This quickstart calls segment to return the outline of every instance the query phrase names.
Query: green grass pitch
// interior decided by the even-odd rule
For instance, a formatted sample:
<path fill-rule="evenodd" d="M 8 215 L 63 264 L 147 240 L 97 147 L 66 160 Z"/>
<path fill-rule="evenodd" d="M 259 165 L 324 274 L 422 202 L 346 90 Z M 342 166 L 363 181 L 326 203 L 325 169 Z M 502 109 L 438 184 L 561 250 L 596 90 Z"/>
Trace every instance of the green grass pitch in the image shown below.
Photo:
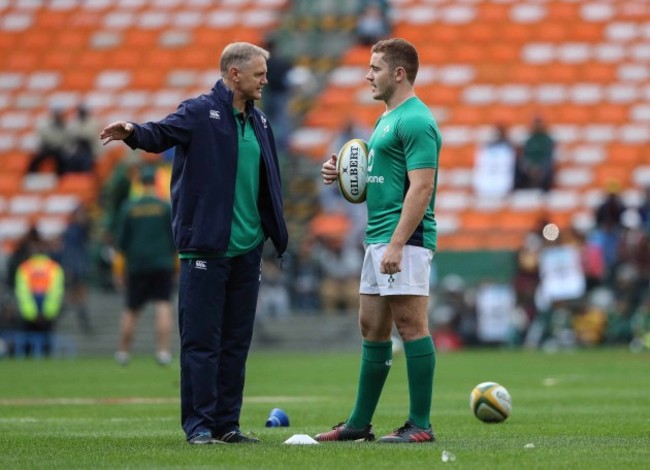
<path fill-rule="evenodd" d="M 374 443 L 333 443 L 314 445 L 283 445 L 294 434 L 316 434 L 347 418 L 355 397 L 359 358 L 357 354 L 275 353 L 251 352 L 241 425 L 244 432 L 252 432 L 263 441 L 257 446 L 218 445 L 195 447 L 186 444 L 179 424 L 178 365 L 166 369 L 156 365 L 151 357 L 138 357 L 127 367 L 118 367 L 109 357 L 50 360 L 0 361 L 0 469 L 150 468 L 263 469 L 355 469 L 455 467 L 485 469 L 623 469 L 648 468 L 650 456 L 650 354 L 633 354 L 621 348 L 549 354 L 538 352 L 482 350 L 438 354 L 432 415 L 437 444 L 385 445 Z M 397 355 L 374 420 L 376 434 L 384 435 L 403 423 L 409 410 L 404 355 Z M 513 414 L 504 424 L 486 424 L 477 420 L 469 410 L 470 389 L 482 381 L 496 381 L 507 387 L 513 398 Z M 272 407 L 284 408 L 291 420 L 290 428 L 267 428 L 263 425 Z M 452 452 L 457 460 L 445 464 L 440 458 L 443 451 Z"/>

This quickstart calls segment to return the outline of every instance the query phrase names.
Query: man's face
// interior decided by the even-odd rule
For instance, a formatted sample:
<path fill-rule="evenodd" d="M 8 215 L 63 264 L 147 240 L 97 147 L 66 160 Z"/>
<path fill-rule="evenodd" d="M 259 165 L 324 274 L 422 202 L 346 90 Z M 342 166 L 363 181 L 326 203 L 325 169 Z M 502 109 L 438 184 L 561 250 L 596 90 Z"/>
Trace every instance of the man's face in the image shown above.
<path fill-rule="evenodd" d="M 235 84 L 235 91 L 239 93 L 245 100 L 260 100 L 262 96 L 262 89 L 268 82 L 266 75 L 267 73 L 266 59 L 262 56 L 255 56 L 248 63 L 237 69 Z"/>
<path fill-rule="evenodd" d="M 383 53 L 373 53 L 371 56 L 369 70 L 366 76 L 366 80 L 368 80 L 371 86 L 372 95 L 373 99 L 387 102 L 392 96 L 395 90 L 394 74 L 389 69 L 388 65 L 383 59 Z"/>

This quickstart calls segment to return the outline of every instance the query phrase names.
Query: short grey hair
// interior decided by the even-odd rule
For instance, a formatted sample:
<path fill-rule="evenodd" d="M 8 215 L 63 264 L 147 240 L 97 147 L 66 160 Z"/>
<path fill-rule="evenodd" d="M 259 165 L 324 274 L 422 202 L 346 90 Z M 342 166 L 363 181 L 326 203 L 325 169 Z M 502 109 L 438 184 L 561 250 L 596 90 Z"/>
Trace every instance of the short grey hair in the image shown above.
<path fill-rule="evenodd" d="M 240 67 L 247 64 L 253 57 L 262 56 L 266 60 L 268 60 L 271 54 L 266 50 L 253 44 L 245 42 L 234 42 L 225 47 L 222 53 L 220 61 L 220 69 L 223 76 L 227 74 L 231 66 Z"/>

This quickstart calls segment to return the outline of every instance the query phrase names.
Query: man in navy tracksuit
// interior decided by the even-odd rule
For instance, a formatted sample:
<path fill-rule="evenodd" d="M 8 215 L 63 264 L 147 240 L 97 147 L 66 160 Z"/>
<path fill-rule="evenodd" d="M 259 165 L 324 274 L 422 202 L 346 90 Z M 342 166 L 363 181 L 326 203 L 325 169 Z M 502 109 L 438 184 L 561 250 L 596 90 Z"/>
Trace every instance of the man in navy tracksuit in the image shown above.
<path fill-rule="evenodd" d="M 265 115 L 253 105 L 259 99 L 266 80 L 268 51 L 249 43 L 232 43 L 225 48 L 221 57 L 221 78 L 209 93 L 182 102 L 176 111 L 160 121 L 140 125 L 123 121 L 111 123 L 99 134 L 105 144 L 114 140 L 123 140 L 132 148 L 158 153 L 175 146 L 171 184 L 172 210 L 172 227 L 181 262 L 179 289 L 179 326 L 181 341 L 181 415 L 182 425 L 190 444 L 233 443 L 258 442 L 255 438 L 243 434 L 239 429 L 246 361 L 251 341 L 259 287 L 262 247 L 265 239 L 270 237 L 279 256 L 287 247 L 288 236 L 284 218 L 278 162 L 273 134 Z"/>

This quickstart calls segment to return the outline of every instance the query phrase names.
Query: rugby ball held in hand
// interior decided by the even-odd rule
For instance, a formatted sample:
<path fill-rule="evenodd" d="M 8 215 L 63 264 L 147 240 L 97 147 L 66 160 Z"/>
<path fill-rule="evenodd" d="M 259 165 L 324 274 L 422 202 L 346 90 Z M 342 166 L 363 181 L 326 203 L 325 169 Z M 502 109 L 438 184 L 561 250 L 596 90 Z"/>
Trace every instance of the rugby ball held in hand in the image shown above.
<path fill-rule="evenodd" d="M 368 166 L 368 146 L 366 142 L 360 139 L 351 139 L 342 146 L 337 157 L 337 181 L 338 187 L 342 195 L 350 202 L 355 204 L 364 202 L 366 199 L 366 189 Z"/>

